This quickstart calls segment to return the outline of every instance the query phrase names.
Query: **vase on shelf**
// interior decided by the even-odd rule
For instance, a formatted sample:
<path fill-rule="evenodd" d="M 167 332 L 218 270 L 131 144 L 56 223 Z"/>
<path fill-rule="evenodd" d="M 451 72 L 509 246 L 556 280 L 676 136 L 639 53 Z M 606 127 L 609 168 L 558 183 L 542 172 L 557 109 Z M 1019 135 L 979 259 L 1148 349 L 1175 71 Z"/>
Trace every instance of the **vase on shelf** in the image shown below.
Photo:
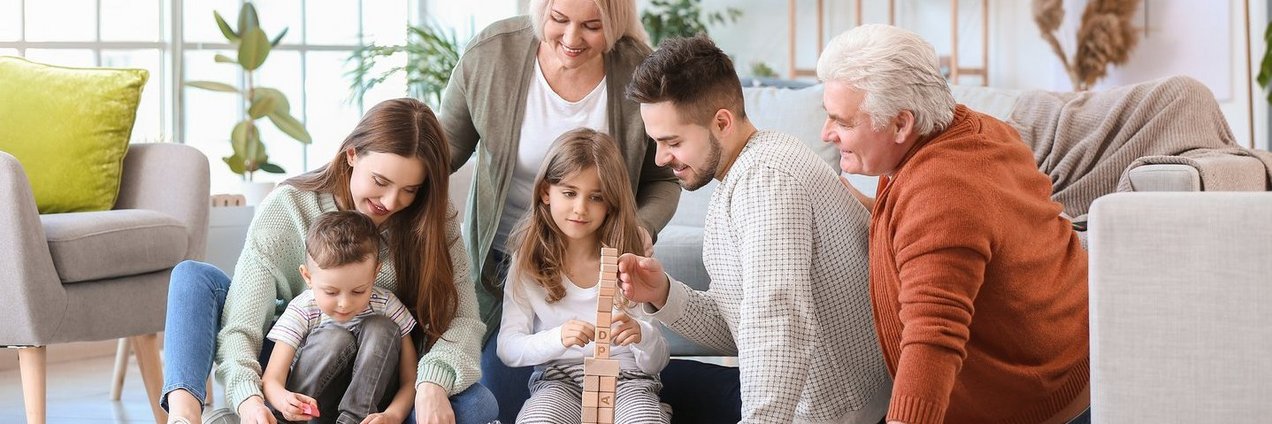
<path fill-rule="evenodd" d="M 264 182 L 244 181 L 242 184 L 242 190 L 248 206 L 257 206 L 274 188 L 277 183 L 271 182 Z"/>

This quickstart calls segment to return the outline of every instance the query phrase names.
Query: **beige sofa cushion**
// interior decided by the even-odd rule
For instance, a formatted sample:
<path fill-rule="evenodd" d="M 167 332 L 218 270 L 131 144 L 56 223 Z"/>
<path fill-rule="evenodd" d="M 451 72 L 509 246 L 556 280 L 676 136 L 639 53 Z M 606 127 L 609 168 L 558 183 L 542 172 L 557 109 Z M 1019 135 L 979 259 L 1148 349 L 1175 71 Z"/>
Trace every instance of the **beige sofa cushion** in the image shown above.
<path fill-rule="evenodd" d="M 788 89 L 772 87 L 744 87 L 743 92 L 747 116 L 759 130 L 772 130 L 793 135 L 810 147 L 819 157 L 838 169 L 839 153 L 833 144 L 823 142 L 820 134 L 827 117 L 826 113 L 822 106 L 823 89 L 821 84 L 801 89 Z"/>
<path fill-rule="evenodd" d="M 55 267 L 63 284 L 141 274 L 171 268 L 182 260 L 187 250 L 188 236 L 185 226 L 179 221 L 167 215 L 151 210 L 119 210 L 41 215 L 40 217 Z"/>

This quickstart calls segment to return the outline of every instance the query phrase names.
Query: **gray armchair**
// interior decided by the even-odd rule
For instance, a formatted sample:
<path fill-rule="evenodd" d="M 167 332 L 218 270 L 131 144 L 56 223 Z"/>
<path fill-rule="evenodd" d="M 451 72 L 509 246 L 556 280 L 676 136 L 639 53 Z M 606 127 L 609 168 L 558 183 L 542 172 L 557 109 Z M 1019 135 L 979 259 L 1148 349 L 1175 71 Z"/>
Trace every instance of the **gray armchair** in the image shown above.
<path fill-rule="evenodd" d="M 0 204 L 0 247 L 0 308 L 6 318 L 0 322 L 0 346 L 17 347 L 28 423 L 45 422 L 45 346 L 58 343 L 129 338 L 135 350 L 157 423 L 166 422 L 166 415 L 156 404 L 163 378 L 157 336 L 163 330 L 170 270 L 182 260 L 202 258 L 205 250 L 209 199 L 209 171 L 207 158 L 193 147 L 177 144 L 133 144 L 125 156 L 120 194 L 112 211 L 39 215 L 23 166 L 10 154 L 0 152 Z"/>

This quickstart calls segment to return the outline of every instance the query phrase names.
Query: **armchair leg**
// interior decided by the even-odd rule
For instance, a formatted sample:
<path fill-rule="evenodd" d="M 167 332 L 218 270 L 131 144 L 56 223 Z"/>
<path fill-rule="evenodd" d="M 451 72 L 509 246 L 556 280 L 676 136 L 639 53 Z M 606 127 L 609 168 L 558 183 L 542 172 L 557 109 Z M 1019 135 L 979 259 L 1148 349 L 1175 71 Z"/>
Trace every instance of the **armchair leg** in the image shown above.
<path fill-rule="evenodd" d="M 19 357 L 20 377 L 22 382 L 25 410 L 28 424 L 44 424 L 46 420 L 46 364 L 47 350 L 43 345 L 38 347 L 20 348 L 18 352 Z"/>
<path fill-rule="evenodd" d="M 167 420 L 167 413 L 158 405 L 162 389 L 162 362 L 160 358 L 157 333 L 143 335 L 130 337 L 129 340 L 136 355 L 149 402 L 157 424 L 164 424 Z"/>
<path fill-rule="evenodd" d="M 129 353 L 129 344 L 127 338 L 119 338 L 117 345 L 117 351 L 115 359 L 114 371 L 110 395 L 111 401 L 119 401 L 121 398 L 121 393 L 127 370 Z"/>

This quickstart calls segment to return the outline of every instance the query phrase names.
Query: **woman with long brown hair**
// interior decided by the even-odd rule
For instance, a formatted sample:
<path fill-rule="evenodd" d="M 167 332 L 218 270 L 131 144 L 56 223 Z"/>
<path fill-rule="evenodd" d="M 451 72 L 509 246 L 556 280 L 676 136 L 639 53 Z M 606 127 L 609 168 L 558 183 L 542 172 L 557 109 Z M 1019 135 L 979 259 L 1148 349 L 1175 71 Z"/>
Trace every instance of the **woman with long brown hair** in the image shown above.
<path fill-rule="evenodd" d="M 421 422 L 486 422 L 494 420 L 495 400 L 488 390 L 478 384 L 480 342 L 485 327 L 477 315 L 477 305 L 468 257 L 460 238 L 457 212 L 448 202 L 448 143 L 433 112 L 420 101 L 405 98 L 386 101 L 369 110 L 328 165 L 285 181 L 258 206 L 232 281 L 222 271 L 208 264 L 186 261 L 173 270 L 169 295 L 165 343 L 166 360 L 163 404 L 168 407 L 173 421 L 200 422 L 205 380 L 215 359 L 230 405 L 245 423 L 275 422 L 261 395 L 262 334 L 277 315 L 278 309 L 306 287 L 298 271 L 305 258 L 304 236 L 312 222 L 324 212 L 353 209 L 370 217 L 381 231 L 380 268 L 374 285 L 394 291 L 420 323 L 421 356 L 417 374 L 416 386 L 415 413 Z"/>

